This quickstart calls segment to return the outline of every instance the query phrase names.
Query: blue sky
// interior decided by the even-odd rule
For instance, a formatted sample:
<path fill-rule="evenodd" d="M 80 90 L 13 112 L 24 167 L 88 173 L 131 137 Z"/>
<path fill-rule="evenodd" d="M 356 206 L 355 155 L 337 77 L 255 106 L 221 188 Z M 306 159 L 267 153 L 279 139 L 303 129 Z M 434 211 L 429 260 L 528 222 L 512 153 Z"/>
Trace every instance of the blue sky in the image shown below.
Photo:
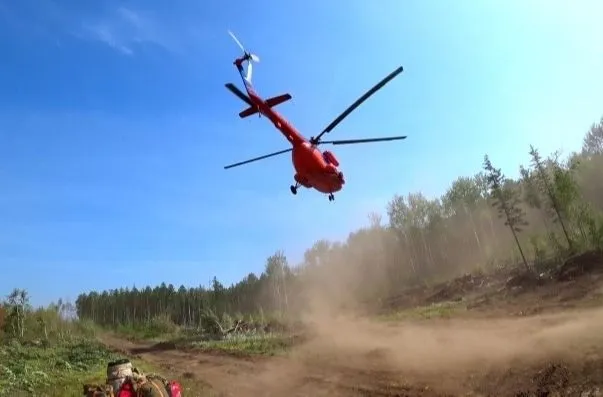
<path fill-rule="evenodd" d="M 74 299 L 83 290 L 168 282 L 190 286 L 206 284 L 214 275 L 228 284 L 251 272 L 262 271 L 266 256 L 282 248 L 294 264 L 317 238 L 344 239 L 349 231 L 366 223 L 369 211 L 383 211 L 393 194 L 421 191 L 430 196 L 442 194 L 454 177 L 478 172 L 485 152 L 510 175 L 516 175 L 518 164 L 526 162 L 530 142 L 545 152 L 578 150 L 587 128 L 603 114 L 602 2 L 594 1 L 434 1 L 360 0 L 336 1 L 154 1 L 0 0 L 0 267 L 0 293 L 7 294 L 12 287 L 29 288 L 36 305 L 61 297 Z M 237 117 L 244 105 L 224 89 L 224 82 L 240 83 L 231 61 L 239 54 L 226 29 L 232 29 L 246 46 L 262 58 L 254 71 L 254 84 L 265 97 L 288 92 L 294 97 L 278 109 L 307 136 L 316 134 L 361 94 L 401 63 L 405 71 L 330 133 L 333 139 L 408 134 L 407 141 L 336 148 L 348 184 L 333 204 L 315 191 L 302 190 L 295 198 L 289 192 L 293 171 L 287 155 L 225 172 L 223 165 L 286 147 L 286 142 L 265 119 Z"/>

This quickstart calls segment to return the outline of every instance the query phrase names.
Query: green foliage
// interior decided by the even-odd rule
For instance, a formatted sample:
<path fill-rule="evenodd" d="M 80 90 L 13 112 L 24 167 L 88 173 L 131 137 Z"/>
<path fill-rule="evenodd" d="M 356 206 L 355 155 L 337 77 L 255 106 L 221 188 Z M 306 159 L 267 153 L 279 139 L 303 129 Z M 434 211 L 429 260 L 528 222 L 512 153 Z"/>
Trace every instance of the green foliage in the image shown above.
<path fill-rule="evenodd" d="M 565 224 L 564 218 L 571 203 L 571 177 L 569 173 L 565 174 L 559 165 L 558 160 L 558 154 L 553 158 L 547 159 L 548 167 L 542 159 L 537 149 L 530 145 L 530 154 L 533 168 L 536 175 L 535 180 L 546 203 L 544 208 L 548 214 L 553 216 L 553 221 L 559 223 L 567 242 L 569 252 L 575 251 L 574 243 Z"/>
<path fill-rule="evenodd" d="M 153 317 L 149 322 L 139 323 L 120 324 L 114 328 L 117 332 L 132 340 L 156 339 L 168 335 L 176 335 L 180 328 L 171 320 L 169 314 L 161 314 Z M 86 321 L 92 322 L 90 319 Z"/>
<path fill-rule="evenodd" d="M 505 218 L 505 225 L 510 227 L 514 232 L 521 232 L 523 226 L 529 225 L 525 219 L 525 213 L 520 206 L 520 198 L 516 187 L 513 182 L 506 179 L 500 169 L 494 168 L 487 155 L 484 157 L 484 168 L 486 171 L 488 185 L 491 191 L 491 195 L 493 202 L 493 206 L 497 208 L 500 217 Z"/>
<path fill-rule="evenodd" d="M 6 336 L 13 338 L 23 338 L 25 334 L 25 324 L 27 313 L 31 311 L 31 307 L 29 303 L 29 297 L 27 291 L 20 289 L 14 289 L 7 298 L 4 307 L 6 314 L 4 317 L 3 331 Z"/>
<path fill-rule="evenodd" d="M 505 218 L 505 225 L 509 227 L 512 233 L 526 270 L 530 270 L 527 260 L 525 256 L 516 233 L 522 232 L 522 227 L 529 225 L 525 218 L 525 212 L 520 206 L 520 198 L 518 190 L 513 182 L 506 179 L 500 169 L 495 168 L 492 164 L 487 155 L 484 158 L 484 168 L 486 172 L 487 183 L 493 200 L 493 205 L 498 209 L 499 217 Z"/>
<path fill-rule="evenodd" d="M 594 213 L 592 207 L 585 205 L 579 213 L 580 223 L 586 226 L 585 244 L 587 248 L 598 250 L 603 250 L 603 215 Z"/>
<path fill-rule="evenodd" d="M 264 355 L 273 356 L 285 352 L 293 343 L 294 339 L 290 336 L 278 334 L 257 334 L 255 335 L 239 335 L 221 340 L 210 340 L 194 341 L 186 344 L 187 346 L 210 352 L 217 351 L 235 355 Z"/>
<path fill-rule="evenodd" d="M 532 235 L 529 239 L 533 254 L 533 264 L 534 270 L 538 273 L 546 273 L 552 270 L 550 266 L 554 266 L 558 263 L 556 261 L 552 260 L 549 254 L 550 249 L 547 243 L 546 236 L 540 235 Z"/>
<path fill-rule="evenodd" d="M 453 302 L 447 302 L 435 303 L 428 306 L 422 306 L 392 313 L 386 315 L 381 317 L 382 320 L 389 321 L 412 320 L 423 320 L 437 318 L 449 318 L 467 310 L 466 305 L 460 301 L 455 301 Z"/>
<path fill-rule="evenodd" d="M 92 325 L 62 318 L 61 315 L 63 304 L 53 304 L 46 308 L 32 309 L 28 302 L 27 292 L 23 290 L 15 290 L 9 296 L 5 305 L 10 313 L 4 326 L 6 334 L 0 345 L 0 396 L 25 394 L 43 396 L 75 396 L 81 394 L 81 384 L 90 381 L 97 381 L 102 379 L 105 364 L 115 356 L 90 337 L 93 333 Z"/>
<path fill-rule="evenodd" d="M 216 338 L 223 333 L 223 328 L 221 324 L 219 318 L 211 308 L 207 308 L 204 312 L 200 318 L 199 327 L 201 331 L 211 336 L 212 338 Z"/>
<path fill-rule="evenodd" d="M 120 357 L 107 349 L 94 338 L 99 328 L 90 320 L 80 320 L 73 318 L 73 306 L 68 302 L 60 301 L 34 310 L 29 304 L 27 291 L 15 289 L 0 306 L 0 326 L 8 331 L 0 339 L 0 396 L 67 397 L 81 396 L 83 383 L 102 384 L 106 381 L 106 364 Z M 214 395 L 207 385 L 194 379 L 180 379 L 185 395 Z M 137 366 L 148 372 L 163 373 L 165 369 L 157 368 L 144 362 L 138 362 Z M 158 330 L 165 331 L 164 319 L 158 318 Z M 12 312 L 14 317 L 5 322 Z M 165 373 L 171 377 L 176 374 Z"/>
<path fill-rule="evenodd" d="M 603 155 L 603 116 L 599 122 L 600 123 L 594 123 L 584 138 L 583 143 L 583 154 L 588 155 Z"/>
<path fill-rule="evenodd" d="M 97 379 L 101 376 L 107 361 L 114 356 L 99 344 L 83 340 L 71 340 L 57 343 L 45 348 L 29 344 L 25 344 L 15 341 L 7 345 L 0 346 L 0 370 L 3 374 L 0 378 L 0 395 L 10 395 L 10 393 L 26 392 L 32 395 L 46 393 L 51 396 L 81 394 L 81 383 L 91 378 Z"/>

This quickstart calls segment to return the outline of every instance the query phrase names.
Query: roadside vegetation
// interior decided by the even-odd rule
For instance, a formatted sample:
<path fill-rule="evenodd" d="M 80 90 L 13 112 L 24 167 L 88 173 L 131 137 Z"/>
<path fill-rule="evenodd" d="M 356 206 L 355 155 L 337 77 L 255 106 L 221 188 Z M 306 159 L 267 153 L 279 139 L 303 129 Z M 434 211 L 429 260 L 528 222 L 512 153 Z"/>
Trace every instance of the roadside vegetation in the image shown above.
<path fill-rule="evenodd" d="M 7 298 L 0 307 L 0 395 L 5 396 L 33 395 L 42 396 L 80 396 L 82 391 L 82 382 L 95 382 L 104 378 L 105 364 L 115 356 L 94 339 L 94 327 L 91 323 L 70 320 L 75 315 L 73 306 L 61 302 L 37 309 L 30 307 L 28 291 L 15 289 Z"/>
<path fill-rule="evenodd" d="M 29 302 L 28 291 L 15 289 L 0 306 L 0 396 L 78 397 L 82 395 L 82 386 L 86 383 L 99 384 L 105 381 L 107 363 L 121 357 L 120 353 L 110 351 L 96 339 L 98 328 L 90 321 L 81 321 L 75 318 L 75 309 L 71 304 L 62 302 L 54 303 L 45 308 L 34 309 Z M 209 395 L 206 386 L 193 379 L 179 379 L 188 395 Z M 144 371 L 164 373 L 169 375 L 169 371 L 132 358 L 133 363 Z"/>

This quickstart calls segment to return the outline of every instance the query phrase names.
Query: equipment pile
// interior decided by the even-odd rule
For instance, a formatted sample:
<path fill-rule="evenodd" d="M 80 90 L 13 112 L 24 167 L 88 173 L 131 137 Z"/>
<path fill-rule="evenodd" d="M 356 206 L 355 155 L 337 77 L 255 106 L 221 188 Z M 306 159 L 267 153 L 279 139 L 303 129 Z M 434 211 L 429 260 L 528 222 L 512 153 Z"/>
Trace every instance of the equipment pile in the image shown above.
<path fill-rule="evenodd" d="M 144 374 L 137 368 L 132 366 L 131 362 L 127 359 L 121 359 L 108 363 L 107 368 L 107 376 L 106 383 L 102 385 L 88 384 L 83 385 L 83 395 L 87 397 L 182 397 L 182 389 L 180 383 L 174 380 L 168 380 L 161 376 L 156 374 Z"/>

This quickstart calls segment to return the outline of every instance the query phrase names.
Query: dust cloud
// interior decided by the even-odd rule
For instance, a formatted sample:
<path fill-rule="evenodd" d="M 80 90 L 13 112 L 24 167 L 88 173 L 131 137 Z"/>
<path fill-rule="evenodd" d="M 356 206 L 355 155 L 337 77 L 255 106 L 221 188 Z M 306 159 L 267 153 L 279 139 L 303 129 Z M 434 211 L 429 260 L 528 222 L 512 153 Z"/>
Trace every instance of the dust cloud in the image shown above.
<path fill-rule="evenodd" d="M 447 319 L 399 323 L 394 325 L 362 317 L 342 308 L 353 295 L 340 281 L 322 277 L 320 284 L 308 285 L 308 309 L 301 318 L 312 338 L 296 349 L 285 359 L 276 359 L 263 364 L 254 375 L 242 374 L 242 378 L 231 383 L 237 391 L 237 395 L 259 395 L 272 396 L 293 395 L 355 395 L 348 390 L 342 394 L 339 386 L 365 380 L 367 384 L 378 384 L 381 377 L 385 383 L 400 382 L 412 379 L 438 385 L 450 393 L 458 392 L 460 385 L 472 374 L 515 366 L 519 363 L 524 365 L 551 358 L 581 358 L 594 346 L 603 344 L 603 309 L 526 317 L 511 317 L 494 319 Z M 324 289 L 324 281 L 332 282 L 331 288 Z M 349 281 L 349 274 L 338 279 Z"/>
<path fill-rule="evenodd" d="M 363 319 L 344 317 L 330 319 L 322 317 L 311 324 L 315 337 L 308 345 L 308 349 L 336 356 L 342 354 L 367 355 L 378 351 L 394 369 L 430 372 L 452 372 L 456 370 L 475 369 L 483 365 L 506 365 L 515 360 L 535 360 L 554 355 L 582 354 L 580 349 L 603 343 L 603 308 L 576 313 L 522 318 L 511 318 L 492 320 L 443 320 L 420 324 L 407 323 L 402 325 L 390 326 Z"/>

